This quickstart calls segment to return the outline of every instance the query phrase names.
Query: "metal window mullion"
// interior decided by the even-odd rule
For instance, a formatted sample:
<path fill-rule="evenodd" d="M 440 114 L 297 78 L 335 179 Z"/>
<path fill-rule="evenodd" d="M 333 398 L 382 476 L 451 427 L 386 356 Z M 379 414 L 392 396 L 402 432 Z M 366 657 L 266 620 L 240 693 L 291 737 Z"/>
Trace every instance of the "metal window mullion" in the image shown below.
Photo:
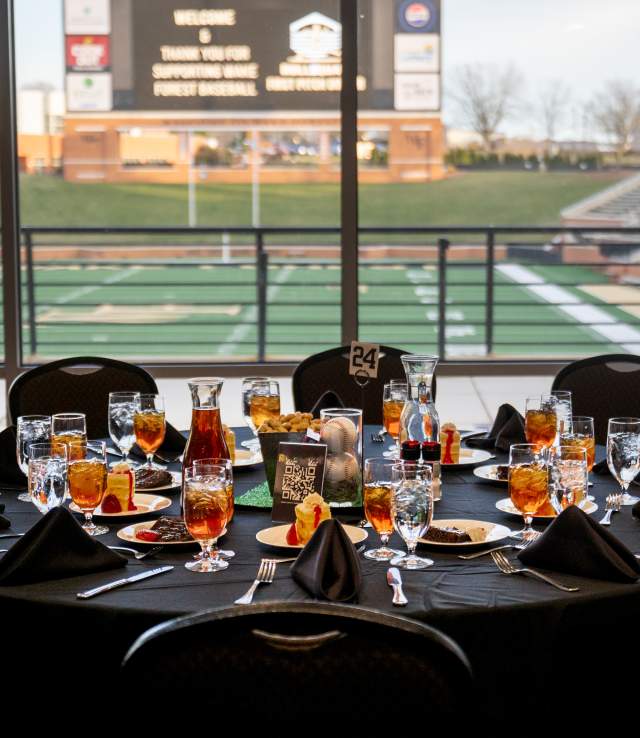
<path fill-rule="evenodd" d="M 341 128 L 341 329 L 342 343 L 347 344 L 358 338 L 358 175 L 356 151 L 357 139 L 357 50 L 357 25 L 358 21 L 357 0 L 340 0 L 340 18 L 342 26 L 342 81 L 340 98 Z"/>
<path fill-rule="evenodd" d="M 5 378 L 7 390 L 21 368 L 20 335 L 20 285 L 19 214 L 18 193 L 15 76 L 13 0 L 0 0 L 0 98 L 3 102 L 0 106 L 0 159 L 2 166 L 0 173 L 0 199 L 2 250 L 4 343 Z"/>

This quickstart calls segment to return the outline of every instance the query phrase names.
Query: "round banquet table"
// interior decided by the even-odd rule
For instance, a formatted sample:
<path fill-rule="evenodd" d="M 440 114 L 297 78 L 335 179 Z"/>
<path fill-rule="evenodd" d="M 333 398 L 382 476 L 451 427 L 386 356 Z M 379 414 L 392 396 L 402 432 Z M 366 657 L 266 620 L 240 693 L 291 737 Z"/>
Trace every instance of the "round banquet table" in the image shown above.
<path fill-rule="evenodd" d="M 387 566 L 361 558 L 364 583 L 356 606 L 414 619 L 433 625 L 455 639 L 468 654 L 478 683 L 481 709 L 490 718 L 538 713 L 556 699 L 582 700 L 621 676 L 623 663 L 637 664 L 638 640 L 633 634 L 640 617 L 640 585 L 613 583 L 558 574 L 560 580 L 581 587 L 578 593 L 566 594 L 530 577 L 500 575 L 489 555 L 469 562 L 458 559 L 456 551 L 430 548 L 427 553 L 436 563 L 429 570 L 403 573 L 404 589 L 410 603 L 404 608 L 394 608 L 385 578 Z M 260 559 L 266 552 L 254 538 L 257 531 L 271 524 L 270 511 L 238 508 L 221 547 L 237 551 L 227 570 L 211 575 L 191 573 L 183 567 L 194 550 L 165 548 L 161 555 L 139 562 L 130 558 L 127 569 L 15 587 L 0 587 L 1 641 L 0 682 L 18 684 L 32 677 L 34 663 L 41 669 L 71 668 L 96 680 L 113 678 L 126 651 L 138 635 L 151 626 L 174 617 L 207 609 L 229 607 L 253 582 Z M 470 518 L 519 527 L 522 522 L 495 509 L 496 501 L 507 494 L 506 486 L 480 481 L 467 469 L 443 474 L 443 499 L 435 504 L 435 518 Z M 274 583 L 258 589 L 254 601 L 307 601 L 311 599 L 290 577 L 288 564 L 278 566 Z M 76 599 L 77 592 L 162 564 L 174 564 L 173 571 L 85 601 Z M 4 490 L 1 497 L 14 531 L 25 531 L 41 517 L 32 505 L 16 501 L 17 492 Z M 634 551 L 640 553 L 640 523 L 632 518 L 629 507 L 614 515 L 610 530 Z M 265 478 L 261 466 L 235 472 L 236 498 Z M 593 477 L 593 492 L 600 507 L 595 518 L 602 516 L 605 495 L 616 486 L 611 477 Z M 372 427 L 365 430 L 365 456 L 379 456 L 385 446 L 370 443 Z M 107 544 L 126 545 L 115 536 L 120 524 L 110 521 L 111 532 L 99 539 Z M 179 514 L 179 494 L 173 491 L 173 506 L 164 513 Z M 238 443 L 249 435 L 247 429 L 237 429 Z M 370 528 L 368 545 L 377 545 L 378 538 Z M 394 547 L 404 547 L 396 537 Z"/>

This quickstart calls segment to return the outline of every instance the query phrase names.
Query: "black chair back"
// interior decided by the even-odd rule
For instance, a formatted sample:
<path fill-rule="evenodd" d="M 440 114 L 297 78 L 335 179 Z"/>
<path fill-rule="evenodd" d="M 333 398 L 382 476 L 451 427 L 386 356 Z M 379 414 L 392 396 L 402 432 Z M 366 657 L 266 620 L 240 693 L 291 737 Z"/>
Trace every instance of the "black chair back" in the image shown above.
<path fill-rule="evenodd" d="M 131 391 L 156 394 L 159 390 L 153 377 L 143 369 L 134 365 L 109 358 L 87 356 L 68 358 L 48 363 L 25 372 L 16 378 L 10 387 L 8 402 L 10 419 L 13 424 L 19 416 L 30 414 L 51 414 L 69 412 L 82 412 L 86 414 L 88 437 L 93 438 L 108 438 L 108 394 L 113 391 Z"/>
<path fill-rule="evenodd" d="M 292 379 L 292 390 L 296 410 L 309 413 L 324 393 L 330 389 L 337 394 L 345 407 L 363 408 L 363 423 L 368 424 L 382 424 L 382 401 L 384 384 L 393 379 L 405 379 L 405 373 L 400 357 L 410 352 L 384 345 L 380 348 L 380 355 L 377 379 L 371 379 L 363 391 L 352 376 L 348 375 L 350 346 L 342 346 L 313 355 L 302 361 L 294 371 Z M 436 380 L 434 375 L 432 389 L 432 396 L 435 402 L 436 390 Z"/>
<path fill-rule="evenodd" d="M 349 713 L 354 717 L 360 714 L 368 720 L 402 715 L 402 710 L 418 710 L 428 722 L 435 715 L 455 715 L 459 709 L 469 709 L 473 682 L 467 657 L 451 639 L 429 626 L 401 618 L 345 605 L 310 603 L 269 603 L 225 609 L 170 620 L 144 633 L 130 649 L 123 663 L 124 684 L 145 685 L 145 689 L 198 691 L 197 702 L 223 709 L 227 715 L 252 715 L 324 720 L 328 716 Z"/>
<path fill-rule="evenodd" d="M 640 356 L 628 354 L 611 354 L 597 356 L 574 362 L 563 368 L 553 380 L 552 390 L 568 390 L 572 392 L 572 406 L 574 415 L 594 416 L 596 444 L 606 444 L 608 419 L 612 417 L 623 416 L 640 417 Z"/>

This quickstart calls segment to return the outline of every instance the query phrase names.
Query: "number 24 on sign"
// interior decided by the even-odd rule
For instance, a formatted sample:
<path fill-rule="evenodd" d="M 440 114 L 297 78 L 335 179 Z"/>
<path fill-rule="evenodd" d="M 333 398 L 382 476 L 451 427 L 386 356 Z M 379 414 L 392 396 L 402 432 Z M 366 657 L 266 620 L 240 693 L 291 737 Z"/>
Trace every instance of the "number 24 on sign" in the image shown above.
<path fill-rule="evenodd" d="M 380 348 L 379 344 L 356 342 L 358 341 L 352 341 L 351 346 L 349 368 L 349 374 L 362 377 L 377 378 Z"/>

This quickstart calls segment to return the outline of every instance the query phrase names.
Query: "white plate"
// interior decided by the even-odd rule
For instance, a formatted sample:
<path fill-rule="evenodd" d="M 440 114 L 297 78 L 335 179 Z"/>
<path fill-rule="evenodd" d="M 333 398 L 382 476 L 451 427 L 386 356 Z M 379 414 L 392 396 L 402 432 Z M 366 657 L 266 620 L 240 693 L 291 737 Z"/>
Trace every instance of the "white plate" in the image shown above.
<path fill-rule="evenodd" d="M 496 508 L 502 512 L 522 518 L 522 515 L 514 506 L 510 498 L 504 498 L 496 502 Z M 590 515 L 598 510 L 598 505 L 594 502 L 589 500 L 585 500 L 578 505 L 584 512 Z M 550 520 L 556 517 L 556 515 L 535 515 L 533 519 L 542 520 Z"/>
<path fill-rule="evenodd" d="M 182 481 L 181 472 L 169 472 L 172 477 L 172 483 L 167 484 L 151 488 L 146 488 L 140 492 L 148 493 L 152 492 L 169 490 L 181 487 Z"/>
<path fill-rule="evenodd" d="M 139 539 L 135 535 L 138 530 L 145 529 L 150 529 L 156 521 L 155 519 L 134 524 L 124 527 L 117 531 L 117 537 L 125 541 L 142 545 L 160 546 L 186 546 L 197 545 L 197 540 L 176 542 L 174 541 L 169 542 L 157 541 L 147 541 Z M 219 537 L 222 538 L 227 532 L 226 527 Z"/>
<path fill-rule="evenodd" d="M 472 473 L 478 478 L 498 484 L 508 485 L 508 479 L 501 479 L 497 478 L 496 473 L 498 465 L 493 464 L 474 468 Z"/>
<path fill-rule="evenodd" d="M 494 454 L 486 450 L 478 449 L 462 448 L 460 452 L 459 462 L 452 464 L 441 464 L 441 469 L 446 470 L 457 469 L 463 467 L 473 466 L 489 460 L 489 459 L 494 458 Z"/>
<path fill-rule="evenodd" d="M 253 466 L 260 464 L 263 460 L 260 450 L 255 451 L 243 449 L 240 449 L 236 447 L 235 460 L 233 464 L 233 468 L 239 468 Z"/>
<path fill-rule="evenodd" d="M 288 544 L 286 540 L 286 535 L 292 524 L 285 524 L 260 530 L 256 535 L 257 541 L 265 545 L 278 548 L 301 549 L 305 547 L 301 544 L 293 545 Z M 368 536 L 367 531 L 361 528 L 349 525 L 342 525 L 345 531 L 354 545 L 365 540 Z"/>
<path fill-rule="evenodd" d="M 467 532 L 471 530 L 475 534 L 471 534 L 473 539 L 477 535 L 476 531 L 481 530 L 484 532 L 484 538 L 470 541 L 457 543 L 443 542 L 436 542 L 421 538 L 419 542 L 423 544 L 431 546 L 450 547 L 471 547 L 500 541 L 506 538 L 511 534 L 511 530 L 505 526 L 484 521 L 461 519 L 438 519 L 433 520 L 430 527 L 437 527 L 441 528 L 450 527 L 454 527 Z"/>
<path fill-rule="evenodd" d="M 94 512 L 94 516 L 109 518 L 138 516 L 161 511 L 171 506 L 172 502 L 169 498 L 157 495 L 142 493 L 136 493 L 134 496 L 134 503 L 138 509 L 134 511 L 126 511 L 115 513 L 103 513 L 100 506 Z M 73 501 L 69 506 L 70 510 L 75 513 L 81 513 L 81 511 Z"/>

